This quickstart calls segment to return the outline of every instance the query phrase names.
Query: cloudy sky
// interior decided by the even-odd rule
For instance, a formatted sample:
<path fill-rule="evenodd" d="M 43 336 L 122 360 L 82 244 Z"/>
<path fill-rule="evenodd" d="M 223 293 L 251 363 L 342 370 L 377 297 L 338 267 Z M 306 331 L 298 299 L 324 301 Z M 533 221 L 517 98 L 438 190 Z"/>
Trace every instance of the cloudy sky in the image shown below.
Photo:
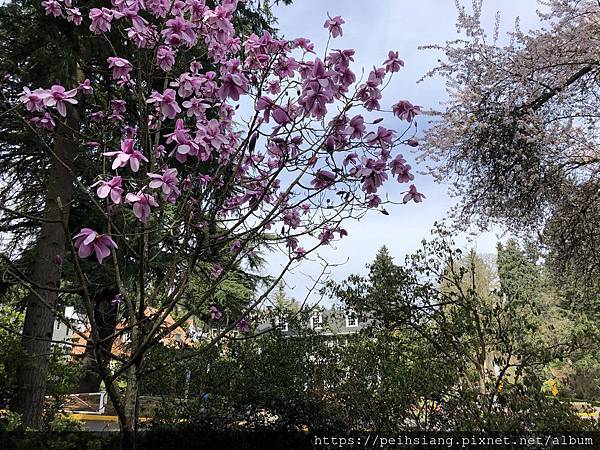
<path fill-rule="evenodd" d="M 356 50 L 354 71 L 362 66 L 368 71 L 375 65 L 381 66 L 389 50 L 398 50 L 406 65 L 384 92 L 384 104 L 388 106 L 403 98 L 429 109 L 437 109 L 446 97 L 444 82 L 439 79 L 429 79 L 417 85 L 417 80 L 434 67 L 441 54 L 430 50 L 418 50 L 419 46 L 444 42 L 458 37 L 455 24 L 457 15 L 454 0 L 422 0 L 418 1 L 396 0 L 295 0 L 291 6 L 279 6 L 274 8 L 279 24 L 280 34 L 287 38 L 306 37 L 313 41 L 318 55 L 324 51 L 328 35 L 323 27 L 328 11 L 332 16 L 341 15 L 346 22 L 343 28 L 344 36 L 333 41 L 332 48 L 352 48 Z M 349 236 L 320 254 L 333 264 L 345 263 L 331 270 L 331 277 L 339 281 L 352 273 L 366 273 L 365 264 L 372 260 L 378 248 L 386 244 L 398 263 L 418 247 L 422 239 L 427 237 L 435 221 L 443 219 L 454 200 L 447 195 L 447 186 L 434 183 L 429 177 L 419 176 L 415 183 L 428 199 L 423 203 L 388 207 L 389 217 L 373 211 L 360 222 L 348 223 Z M 537 27 L 536 0 L 484 0 L 483 20 L 491 31 L 497 11 L 501 16 L 501 30 L 505 32 L 513 28 L 515 19 L 518 15 L 523 30 Z M 285 278 L 288 292 L 299 300 L 303 297 L 310 280 L 307 275 L 316 275 L 319 267 L 308 262 Z M 494 253 L 497 240 L 506 238 L 499 231 L 479 234 L 473 242 L 460 235 L 457 240 L 462 247 L 475 247 L 480 253 Z M 388 192 L 391 198 L 400 199 L 405 185 L 388 183 Z M 275 254 L 268 257 L 271 266 L 269 271 L 275 273 L 281 261 Z M 427 119 L 421 116 L 419 122 L 420 130 L 427 125 Z M 396 129 L 399 124 L 390 122 L 381 124 Z"/>

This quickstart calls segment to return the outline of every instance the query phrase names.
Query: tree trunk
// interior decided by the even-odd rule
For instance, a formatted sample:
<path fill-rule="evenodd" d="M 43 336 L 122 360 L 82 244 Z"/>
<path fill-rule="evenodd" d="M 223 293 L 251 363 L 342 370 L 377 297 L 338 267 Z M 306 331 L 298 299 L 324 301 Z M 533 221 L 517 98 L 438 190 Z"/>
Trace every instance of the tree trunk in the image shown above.
<path fill-rule="evenodd" d="M 129 449 L 135 449 L 135 440 L 138 422 L 138 416 L 139 410 L 138 406 L 139 398 L 139 386 L 138 373 L 139 367 L 137 364 L 133 364 L 127 371 L 127 385 L 124 402 L 124 423 L 119 424 L 122 434 L 122 447 Z"/>
<path fill-rule="evenodd" d="M 111 303 L 118 292 L 116 289 L 107 289 L 96 294 L 93 299 L 94 305 L 94 318 L 98 328 L 99 337 L 102 342 L 98 350 L 102 353 L 102 358 L 107 370 L 110 362 L 110 354 L 114 339 L 106 339 L 110 336 L 114 334 L 116 327 L 118 306 Z M 80 381 L 77 392 L 84 393 L 98 392 L 100 388 L 101 378 L 96 355 L 96 350 L 91 346 L 86 348 L 84 355 L 83 362 L 84 374 Z"/>
<path fill-rule="evenodd" d="M 35 257 L 31 275 L 31 279 L 36 285 L 53 289 L 59 289 L 61 272 L 60 267 L 55 261 L 57 255 L 63 258 L 65 251 L 66 237 L 63 228 L 58 198 L 63 206 L 62 216 L 68 220 L 73 190 L 73 180 L 72 165 L 78 147 L 68 127 L 78 131 L 80 124 L 80 116 L 77 108 L 68 107 L 67 128 L 58 123 L 53 148 L 55 156 L 51 156 L 47 186 L 46 201 L 43 218 L 48 221 L 43 222 L 34 253 Z M 42 419 L 51 345 L 48 340 L 52 338 L 55 316 L 44 303 L 57 307 L 57 291 L 38 289 L 28 294 L 24 301 L 27 308 L 24 323 L 22 344 L 28 356 L 17 369 L 17 379 L 19 384 L 11 406 L 13 411 L 21 414 L 22 427 L 40 428 Z"/>

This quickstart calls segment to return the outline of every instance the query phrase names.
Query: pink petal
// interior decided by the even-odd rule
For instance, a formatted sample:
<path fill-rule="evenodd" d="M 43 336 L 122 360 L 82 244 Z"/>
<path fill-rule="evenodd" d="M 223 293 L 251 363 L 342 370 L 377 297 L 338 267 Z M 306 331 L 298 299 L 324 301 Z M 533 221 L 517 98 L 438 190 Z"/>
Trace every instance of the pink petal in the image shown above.
<path fill-rule="evenodd" d="M 97 193 L 98 197 L 103 199 L 107 197 L 111 192 L 111 189 L 109 185 L 105 184 L 104 184 L 97 189 Z"/>
<path fill-rule="evenodd" d="M 91 245 L 81 245 L 78 250 L 78 253 L 79 257 L 83 259 L 86 258 L 91 255 L 93 249 Z"/>

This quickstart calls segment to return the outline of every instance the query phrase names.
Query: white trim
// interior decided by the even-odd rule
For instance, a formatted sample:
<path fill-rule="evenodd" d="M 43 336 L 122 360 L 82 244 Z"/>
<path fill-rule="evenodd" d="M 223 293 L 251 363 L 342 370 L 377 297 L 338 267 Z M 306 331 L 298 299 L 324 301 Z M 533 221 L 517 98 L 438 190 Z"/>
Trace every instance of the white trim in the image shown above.
<path fill-rule="evenodd" d="M 320 311 L 320 313 L 313 315 L 310 320 L 311 324 L 311 328 L 316 330 L 317 329 L 322 329 L 323 327 L 323 315 Z M 314 320 L 317 319 L 316 321 Z"/>
<path fill-rule="evenodd" d="M 348 310 L 345 315 L 346 325 L 347 328 L 355 328 L 359 326 L 359 319 L 355 312 L 351 310 Z M 355 324 L 351 324 L 350 321 L 352 318 Z"/>

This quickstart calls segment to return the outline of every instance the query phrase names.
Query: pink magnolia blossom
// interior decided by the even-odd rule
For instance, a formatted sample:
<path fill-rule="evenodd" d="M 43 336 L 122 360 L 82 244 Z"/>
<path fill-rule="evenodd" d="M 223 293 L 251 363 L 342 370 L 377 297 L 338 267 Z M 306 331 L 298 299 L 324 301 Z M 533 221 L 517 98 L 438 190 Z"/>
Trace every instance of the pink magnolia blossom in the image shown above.
<path fill-rule="evenodd" d="M 54 120 L 51 114 L 50 114 L 46 112 L 40 117 L 32 117 L 31 122 L 42 128 L 52 131 L 55 127 L 56 125 Z"/>
<path fill-rule="evenodd" d="M 250 328 L 250 326 L 249 322 L 245 319 L 241 319 L 236 325 L 237 329 L 240 333 L 245 333 L 249 332 Z"/>
<path fill-rule="evenodd" d="M 299 212 L 297 209 L 288 209 L 290 210 L 286 210 L 283 216 L 283 222 L 287 225 L 293 229 L 295 229 L 299 227 L 301 222 L 301 220 Z"/>
<path fill-rule="evenodd" d="M 158 91 L 153 91 L 150 98 L 146 102 L 150 104 L 155 103 L 158 108 L 163 116 L 163 117 L 173 119 L 177 114 L 181 112 L 181 109 L 176 99 L 176 94 L 175 90 L 169 88 L 165 90 L 162 95 Z"/>
<path fill-rule="evenodd" d="M 209 307 L 209 312 L 211 320 L 216 321 L 220 320 L 223 314 L 217 306 L 213 305 Z"/>
<path fill-rule="evenodd" d="M 45 90 L 39 88 L 32 91 L 27 87 L 24 87 L 23 91 L 19 100 L 19 101 L 23 103 L 28 111 L 31 112 L 41 111 L 44 106 L 44 100 L 46 92 Z"/>
<path fill-rule="evenodd" d="M 328 244 L 335 238 L 333 230 L 326 226 L 325 227 L 321 232 L 318 237 L 321 244 L 327 245 Z"/>
<path fill-rule="evenodd" d="M 66 8 L 67 16 L 67 21 L 72 23 L 77 26 L 81 25 L 82 21 L 83 21 L 83 17 L 79 9 L 80 8 Z"/>
<path fill-rule="evenodd" d="M 102 153 L 105 156 L 115 156 L 112 166 L 113 170 L 124 167 L 129 163 L 132 171 L 137 172 L 140 166 L 140 161 L 148 162 L 148 159 L 139 151 L 134 149 L 134 139 L 124 139 L 121 144 L 121 150 Z"/>
<path fill-rule="evenodd" d="M 125 198 L 126 202 L 133 205 L 133 212 L 136 217 L 144 224 L 146 224 L 151 212 L 151 207 L 157 207 L 158 204 L 153 196 L 140 191 L 136 194 L 128 193 Z"/>
<path fill-rule="evenodd" d="M 219 90 L 220 99 L 225 100 L 230 97 L 234 101 L 238 101 L 241 95 L 248 92 L 248 81 L 242 73 L 234 71 L 231 66 L 225 66 L 221 78 L 222 84 Z M 234 60 L 232 65 L 235 67 L 240 61 Z"/>
<path fill-rule="evenodd" d="M 111 116 L 108 118 L 115 121 L 123 121 L 124 117 L 123 115 L 126 111 L 126 101 L 119 99 L 111 100 Z"/>
<path fill-rule="evenodd" d="M 313 185 L 315 189 L 320 189 L 329 186 L 334 183 L 336 176 L 331 172 L 323 169 L 317 171 L 314 178 L 311 181 L 311 185 Z"/>
<path fill-rule="evenodd" d="M 162 70 L 166 72 L 170 71 L 173 66 L 175 62 L 175 54 L 171 47 L 163 45 L 158 48 L 157 53 L 157 64 Z"/>
<path fill-rule="evenodd" d="M 399 118 L 411 122 L 415 116 L 421 114 L 421 107 L 413 104 L 408 101 L 404 100 L 397 103 L 392 106 L 393 113 Z"/>
<path fill-rule="evenodd" d="M 95 123 L 100 123 L 104 119 L 105 115 L 103 111 L 96 111 L 90 114 L 90 119 Z"/>
<path fill-rule="evenodd" d="M 62 16 L 62 11 L 61 6 L 59 2 L 55 0 L 45 0 L 41 2 L 42 7 L 44 7 L 46 16 L 47 15 L 53 15 L 54 17 L 58 17 Z"/>
<path fill-rule="evenodd" d="M 309 39 L 303 38 L 295 38 L 293 42 L 293 47 L 296 48 L 300 48 L 304 51 L 308 53 L 314 53 L 314 45 Z"/>
<path fill-rule="evenodd" d="M 414 180 L 414 174 L 410 173 L 411 167 L 409 164 L 406 164 L 406 161 L 400 153 L 395 159 L 391 161 L 390 165 L 392 174 L 398 176 L 398 182 L 402 183 L 406 183 Z"/>
<path fill-rule="evenodd" d="M 324 22 L 324 28 L 328 29 L 334 39 L 339 36 L 343 36 L 342 26 L 345 22 L 340 16 L 336 16 L 332 18 L 328 15 L 329 19 Z"/>
<path fill-rule="evenodd" d="M 384 63 L 385 68 L 386 72 L 399 72 L 400 68 L 404 66 L 404 61 L 398 58 L 399 52 L 389 51 L 388 58 Z"/>
<path fill-rule="evenodd" d="M 109 57 L 107 60 L 110 69 L 112 69 L 112 79 L 128 79 L 131 71 L 133 67 L 129 61 L 123 58 L 117 57 Z"/>
<path fill-rule="evenodd" d="M 231 245 L 230 249 L 230 253 L 234 254 L 239 252 L 241 250 L 242 246 L 241 242 L 238 240 L 237 240 Z"/>
<path fill-rule="evenodd" d="M 82 228 L 79 233 L 73 239 L 75 240 L 74 245 L 77 250 L 78 248 L 78 254 L 80 258 L 84 259 L 88 257 L 93 253 L 95 253 L 97 259 L 100 264 L 110 255 L 110 249 L 113 248 L 118 249 L 117 245 L 110 236 L 103 234 L 99 234 L 95 231 L 89 228 Z"/>
<path fill-rule="evenodd" d="M 366 193 L 371 194 L 377 192 L 377 189 L 387 180 L 388 176 L 386 172 L 386 163 L 382 160 L 373 160 L 375 159 L 365 157 L 362 161 L 362 165 L 358 166 L 355 170 L 356 176 L 362 178 L 363 182 L 362 188 Z"/>
<path fill-rule="evenodd" d="M 54 85 L 43 94 L 44 100 L 44 106 L 55 107 L 61 116 L 66 117 L 67 113 L 66 107 L 67 103 L 70 104 L 76 104 L 79 102 L 74 98 L 77 94 L 77 89 L 66 91 L 64 87 L 59 85 Z"/>
<path fill-rule="evenodd" d="M 417 192 L 417 187 L 416 189 L 415 185 L 410 185 L 409 191 L 408 192 L 403 198 L 403 203 L 407 203 L 411 200 L 414 200 L 415 203 L 419 203 L 423 201 L 422 200 L 426 198 L 424 194 Z"/>
<path fill-rule="evenodd" d="M 78 88 L 83 94 L 88 95 L 93 94 L 94 91 L 92 85 L 91 87 L 91 82 L 89 79 L 85 79 L 78 87 Z"/>
<path fill-rule="evenodd" d="M 366 136 L 366 140 L 369 145 L 379 145 L 382 149 L 386 149 L 392 145 L 394 137 L 395 132 L 391 129 L 387 129 L 379 125 L 377 132 L 371 132 Z"/>
<path fill-rule="evenodd" d="M 94 8 L 90 9 L 89 16 L 91 20 L 90 29 L 94 34 L 99 34 L 107 32 L 111 30 L 111 22 L 114 17 L 113 11 L 107 8 Z"/>
<path fill-rule="evenodd" d="M 346 132 L 350 137 L 352 139 L 361 139 L 364 134 L 366 128 L 364 124 L 364 120 L 362 115 L 357 115 L 351 119 L 348 127 Z"/>
<path fill-rule="evenodd" d="M 122 187 L 122 179 L 120 176 L 116 176 L 108 181 L 99 181 L 93 185 L 96 185 L 100 184 L 96 191 L 99 198 L 105 199 L 110 195 L 111 199 L 114 204 L 120 204 L 123 191 Z"/>
<path fill-rule="evenodd" d="M 180 191 L 178 186 L 177 169 L 175 168 L 167 168 L 163 170 L 162 175 L 152 173 L 148 173 L 148 175 L 151 179 L 149 186 L 150 188 L 155 189 L 159 188 L 162 189 L 163 194 L 167 197 L 175 196 L 176 199 L 180 195 Z"/>
<path fill-rule="evenodd" d="M 381 203 L 381 199 L 378 195 L 374 194 L 370 194 L 372 195 L 367 196 L 367 201 L 368 199 L 367 206 L 370 208 L 377 208 Z"/>
<path fill-rule="evenodd" d="M 199 117 L 203 117 L 205 112 L 209 107 L 210 105 L 206 103 L 201 99 L 194 97 L 190 98 L 190 99 L 183 102 L 182 105 L 187 110 L 185 114 L 189 117 L 194 116 Z"/>

